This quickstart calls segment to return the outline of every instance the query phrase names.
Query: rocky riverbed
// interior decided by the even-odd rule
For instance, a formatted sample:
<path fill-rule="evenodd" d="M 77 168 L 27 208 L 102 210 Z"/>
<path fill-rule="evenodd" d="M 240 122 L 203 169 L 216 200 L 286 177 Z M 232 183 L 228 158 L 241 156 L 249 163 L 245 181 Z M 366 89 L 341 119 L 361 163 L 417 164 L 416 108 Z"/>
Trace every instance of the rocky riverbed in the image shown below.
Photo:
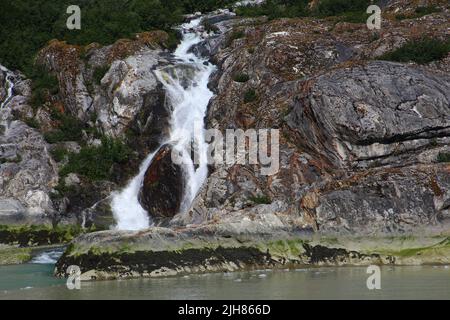
<path fill-rule="evenodd" d="M 419 4 L 403 1 L 384 1 L 382 30 L 368 30 L 365 24 L 344 22 L 336 17 L 320 18 L 312 17 L 270 20 L 264 17 L 242 18 L 224 9 L 203 17 L 203 25 L 196 30 L 204 40 L 194 45 L 190 52 L 207 59 L 217 67 L 208 85 L 215 95 L 210 101 L 205 121 L 208 129 L 280 129 L 280 171 L 270 176 L 261 175 L 261 165 L 221 164 L 210 165 L 207 179 L 188 211 L 179 213 L 183 192 L 179 170 L 168 157 L 157 156 L 148 167 L 139 197 L 153 220 L 163 227 L 140 231 L 105 231 L 84 235 L 74 240 L 57 265 L 56 275 L 64 276 L 67 266 L 75 264 L 82 268 L 84 279 L 120 278 L 301 265 L 402 264 L 449 263 L 450 175 L 450 55 L 428 63 L 386 61 L 384 56 L 411 41 L 425 36 L 449 42 L 450 13 L 448 5 L 439 1 L 422 1 L 421 5 L 434 5 L 440 10 L 418 17 L 412 16 Z M 165 32 L 146 32 L 104 47 L 96 44 L 81 48 L 55 40 L 40 51 L 36 60 L 58 79 L 58 93 L 49 92 L 46 102 L 37 108 L 31 105 L 32 83 L 19 72 L 0 71 L 0 101 L 8 101 L 0 110 L 0 224 L 77 225 L 110 230 L 115 224 L 110 204 L 112 195 L 123 188 L 139 171 L 139 165 L 151 153 L 157 151 L 168 132 L 173 109 L 155 70 L 175 64 Z M 115 162 L 101 175 L 80 169 L 73 162 L 104 143 L 105 138 L 122 140 L 130 150 L 125 158 Z M 48 136 L 64 127 L 64 118 L 53 116 L 55 108 L 81 126 L 78 141 L 54 141 Z M 412 18 L 396 18 L 403 7 L 408 8 Z M 168 153 L 168 147 L 160 149 L 159 154 Z M 13 82 L 12 96 L 7 96 Z"/>

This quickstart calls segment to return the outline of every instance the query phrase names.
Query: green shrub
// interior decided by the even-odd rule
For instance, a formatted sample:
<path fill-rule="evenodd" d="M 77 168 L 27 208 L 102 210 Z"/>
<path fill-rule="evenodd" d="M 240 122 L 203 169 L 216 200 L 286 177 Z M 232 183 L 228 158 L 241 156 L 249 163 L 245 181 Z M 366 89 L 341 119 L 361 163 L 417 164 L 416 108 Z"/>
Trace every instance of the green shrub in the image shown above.
<path fill-rule="evenodd" d="M 67 114 L 62 113 L 58 111 L 54 110 L 52 113 L 52 118 L 58 123 L 58 127 L 56 130 L 50 131 L 44 134 L 44 137 L 47 142 L 51 144 L 59 142 L 68 141 L 82 141 L 82 131 L 85 127 L 85 124 L 75 117 Z"/>
<path fill-rule="evenodd" d="M 226 46 L 229 47 L 233 42 L 235 40 L 245 37 L 245 33 L 241 30 L 235 30 L 229 35 Z"/>
<path fill-rule="evenodd" d="M 314 14 L 321 17 L 332 16 L 337 16 L 350 13 L 359 13 L 361 14 L 366 12 L 366 10 L 371 3 L 371 0 L 321 0 L 315 9 Z"/>
<path fill-rule="evenodd" d="M 256 100 L 257 100 L 257 94 L 255 90 L 254 89 L 250 89 L 246 91 L 244 97 L 244 103 L 248 103 L 253 102 Z"/>
<path fill-rule="evenodd" d="M 64 160 L 64 159 L 68 153 L 66 149 L 64 147 L 58 146 L 54 148 L 53 148 L 50 153 L 51 153 L 52 157 L 56 162 L 60 162 Z"/>
<path fill-rule="evenodd" d="M 249 200 L 256 204 L 271 204 L 272 202 L 272 201 L 269 196 L 263 195 L 259 195 L 261 196 L 250 197 Z"/>
<path fill-rule="evenodd" d="M 266 16 L 270 19 L 314 16 L 322 18 L 332 16 L 338 16 L 340 17 L 339 21 L 354 22 L 366 22 L 368 15 L 365 11 L 372 1 L 368 0 L 321 0 L 313 11 L 308 9 L 309 0 L 267 0 L 266 2 L 260 5 L 249 5 L 237 8 L 236 12 L 238 15 L 250 17 Z"/>
<path fill-rule="evenodd" d="M 259 5 L 249 5 L 240 7 L 236 9 L 236 13 L 241 16 L 254 17 L 263 16 L 267 16 L 270 20 L 279 18 L 288 17 L 300 17 L 309 15 L 308 8 L 308 0 L 268 0 L 264 3 Z"/>
<path fill-rule="evenodd" d="M 434 13 L 439 12 L 442 10 L 434 6 L 420 6 L 415 9 L 416 17 L 420 17 L 426 15 Z"/>
<path fill-rule="evenodd" d="M 111 170 L 114 164 L 121 164 L 126 163 L 131 154 L 131 150 L 120 140 L 116 140 L 109 138 L 103 138 L 100 146 L 83 146 L 79 153 L 70 153 L 67 165 L 62 168 L 60 174 L 64 176 L 70 173 L 76 173 L 84 176 L 93 181 L 100 180 L 106 180 L 111 178 L 112 174 Z"/>
<path fill-rule="evenodd" d="M 362 12 L 357 11 L 359 12 L 347 12 L 342 14 L 337 17 L 337 20 L 340 22 L 357 23 L 366 23 L 370 15 L 365 12 L 360 11 Z"/>
<path fill-rule="evenodd" d="M 233 81 L 237 82 L 244 83 L 248 81 L 249 81 L 250 78 L 248 74 L 243 73 L 239 73 L 235 75 L 234 74 Z"/>
<path fill-rule="evenodd" d="M 378 58 L 381 60 L 384 60 L 400 62 L 408 62 L 413 61 L 420 64 L 423 64 L 442 59 L 447 55 L 450 50 L 450 41 L 442 41 L 438 39 L 425 37 L 415 40 L 411 40 L 406 43 L 401 47 Z"/>
<path fill-rule="evenodd" d="M 40 125 L 38 121 L 34 118 L 25 118 L 24 121 L 28 126 L 32 128 L 39 129 Z"/>
<path fill-rule="evenodd" d="M 111 66 L 102 66 L 94 69 L 93 76 L 93 78 L 96 84 L 99 85 L 101 84 L 101 81 L 108 71 L 109 71 L 110 67 Z"/>
<path fill-rule="evenodd" d="M 30 101 L 31 106 L 35 107 L 39 107 L 45 103 L 48 95 L 52 95 L 57 94 L 59 90 L 59 86 L 57 78 L 46 70 L 43 66 L 37 65 L 27 71 L 32 82 L 31 89 L 32 89 L 32 93 Z"/>
<path fill-rule="evenodd" d="M 448 152 L 440 152 L 437 157 L 437 161 L 440 162 L 450 162 L 450 153 Z"/>
<path fill-rule="evenodd" d="M 413 14 L 405 15 L 407 14 L 398 14 L 395 16 L 396 20 L 413 19 L 419 18 L 426 15 L 433 13 L 439 12 L 442 10 L 434 6 L 421 6 L 416 8 Z"/>

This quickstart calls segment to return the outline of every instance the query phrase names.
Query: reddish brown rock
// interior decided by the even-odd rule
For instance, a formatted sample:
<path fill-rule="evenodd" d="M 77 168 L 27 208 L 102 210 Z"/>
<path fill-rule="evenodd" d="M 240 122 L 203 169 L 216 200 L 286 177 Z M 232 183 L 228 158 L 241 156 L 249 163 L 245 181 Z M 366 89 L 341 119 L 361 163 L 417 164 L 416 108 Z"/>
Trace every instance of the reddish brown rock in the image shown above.
<path fill-rule="evenodd" d="M 157 153 L 145 174 L 143 185 L 139 195 L 139 200 L 144 209 L 147 211 L 152 218 L 170 218 L 174 216 L 179 212 L 184 191 L 184 182 L 182 168 L 178 165 L 172 162 L 171 156 L 172 148 L 170 145 L 165 145 Z"/>

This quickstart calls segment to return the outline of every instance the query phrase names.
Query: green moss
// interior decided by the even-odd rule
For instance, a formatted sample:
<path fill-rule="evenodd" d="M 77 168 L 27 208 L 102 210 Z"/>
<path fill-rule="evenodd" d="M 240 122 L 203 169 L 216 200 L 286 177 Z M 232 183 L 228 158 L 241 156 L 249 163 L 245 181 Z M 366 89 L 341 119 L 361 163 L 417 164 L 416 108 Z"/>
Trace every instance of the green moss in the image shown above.
<path fill-rule="evenodd" d="M 429 246 L 410 248 L 403 249 L 395 251 L 396 250 L 383 251 L 385 252 L 382 253 L 404 258 L 411 257 L 412 257 L 423 254 L 432 252 L 433 251 L 438 251 L 442 249 L 450 249 L 450 237 L 448 237 L 443 240 L 442 240 L 438 243 Z"/>
<path fill-rule="evenodd" d="M 4 248 L 0 247 L 0 265 L 9 265 L 25 263 L 31 260 L 32 257 L 31 252 L 31 248 L 20 248 L 8 247 Z"/>
<path fill-rule="evenodd" d="M 207 20 L 206 20 L 202 22 L 202 24 L 206 32 L 207 31 L 209 33 L 215 33 L 219 31 L 219 28 L 213 24 L 212 24 Z"/>
<path fill-rule="evenodd" d="M 271 241 L 267 243 L 258 246 L 260 251 L 264 252 L 268 249 L 271 255 L 277 255 L 285 257 L 297 257 L 304 252 L 303 244 L 306 242 L 302 239 L 286 239 L 288 240 L 283 240 Z"/>
<path fill-rule="evenodd" d="M 11 245 L 18 245 L 22 247 L 37 246 L 47 245 L 68 243 L 78 235 L 87 231 L 78 226 L 57 226 L 55 227 L 43 225 L 28 225 L 18 226 L 0 225 L 0 243 Z"/>

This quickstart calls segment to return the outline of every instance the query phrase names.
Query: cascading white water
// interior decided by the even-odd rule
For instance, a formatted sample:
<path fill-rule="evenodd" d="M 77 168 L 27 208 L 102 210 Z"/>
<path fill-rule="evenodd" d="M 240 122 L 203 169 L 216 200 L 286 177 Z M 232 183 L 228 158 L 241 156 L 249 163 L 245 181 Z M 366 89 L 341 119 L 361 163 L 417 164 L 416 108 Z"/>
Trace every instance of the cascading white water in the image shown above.
<path fill-rule="evenodd" d="M 189 52 L 190 48 L 202 41 L 202 36 L 197 30 L 201 22 L 201 18 L 182 25 L 183 39 L 173 55 L 178 62 L 156 71 L 157 76 L 164 86 L 173 110 L 170 122 L 170 134 L 165 143 L 171 144 L 174 150 L 179 153 L 182 159 L 186 190 L 181 205 L 181 212 L 188 210 L 198 191 L 207 177 L 208 172 L 207 163 L 207 150 L 208 146 L 205 141 L 204 132 L 204 119 L 208 104 L 213 94 L 208 88 L 209 79 L 215 67 L 204 59 L 198 57 L 194 54 Z M 138 195 L 142 185 L 145 173 L 157 151 L 147 157 L 141 166 L 139 173 L 123 191 L 114 195 L 112 201 L 112 209 L 117 222 L 116 229 L 123 230 L 138 230 L 148 228 L 151 222 L 147 214 L 138 201 Z M 195 146 L 198 161 L 195 165 L 191 157 L 191 145 Z M 200 128 L 194 129 L 200 124 Z"/>
<path fill-rule="evenodd" d="M 5 79 L 7 90 L 7 95 L 6 97 L 0 105 L 0 109 L 6 106 L 7 104 L 11 99 L 13 95 L 14 86 L 13 77 L 13 76 L 9 70 L 1 66 L 0 67 L 0 71 L 5 73 L 6 76 Z"/>

